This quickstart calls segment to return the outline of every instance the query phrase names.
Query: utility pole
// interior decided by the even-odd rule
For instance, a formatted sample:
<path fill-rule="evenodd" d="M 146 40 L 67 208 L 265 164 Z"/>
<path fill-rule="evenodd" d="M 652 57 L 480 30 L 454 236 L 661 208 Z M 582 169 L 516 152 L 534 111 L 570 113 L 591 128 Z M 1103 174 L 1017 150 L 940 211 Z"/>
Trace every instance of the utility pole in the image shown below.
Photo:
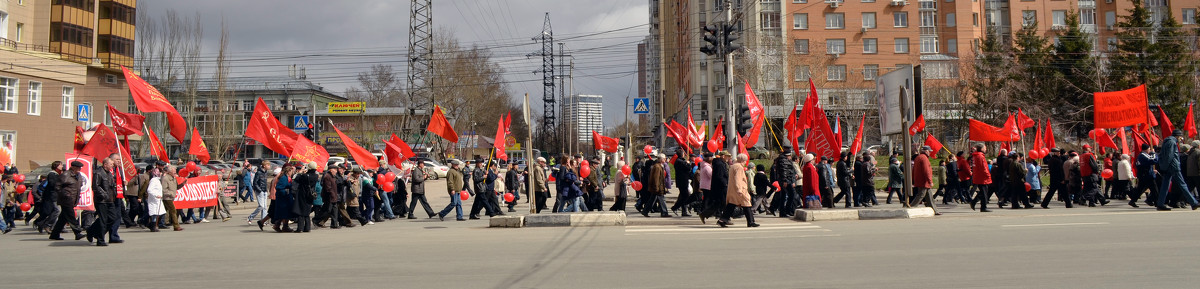
<path fill-rule="evenodd" d="M 723 48 L 725 55 L 726 83 L 727 96 L 725 132 L 727 148 L 733 154 L 737 154 L 737 141 L 734 122 L 735 118 L 734 109 L 736 106 L 736 102 L 734 98 L 733 61 L 733 50 L 731 46 L 733 40 L 729 39 L 732 32 L 733 22 L 732 9 L 733 5 L 732 1 L 726 1 L 726 22 L 724 26 Z"/>
<path fill-rule="evenodd" d="M 553 34 L 548 11 L 545 15 L 543 31 L 537 36 L 532 38 L 532 40 L 541 42 L 543 48 L 539 51 L 525 55 L 528 57 L 537 56 L 542 56 L 542 68 L 533 72 L 536 74 L 541 72 L 543 79 L 543 123 L 538 135 L 539 142 L 545 150 L 557 141 L 553 140 L 558 132 L 556 124 L 556 109 L 554 61 Z"/>
<path fill-rule="evenodd" d="M 412 0 L 410 5 L 408 62 L 407 75 L 408 109 L 410 114 L 404 127 L 411 133 L 419 130 L 419 122 L 413 121 L 416 109 L 426 109 L 430 112 L 435 102 L 432 90 L 432 26 L 432 0 Z M 428 102 L 418 106 L 418 101 Z"/>

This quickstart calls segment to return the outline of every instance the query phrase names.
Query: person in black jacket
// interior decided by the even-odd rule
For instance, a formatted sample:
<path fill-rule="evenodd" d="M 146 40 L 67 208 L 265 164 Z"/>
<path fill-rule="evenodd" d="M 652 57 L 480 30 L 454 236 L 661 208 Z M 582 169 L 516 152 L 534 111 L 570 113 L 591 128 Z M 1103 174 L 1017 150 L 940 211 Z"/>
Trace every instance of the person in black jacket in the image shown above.
<path fill-rule="evenodd" d="M 59 216 L 59 208 L 57 202 L 57 190 L 58 182 L 61 178 L 60 174 L 65 170 L 63 161 L 56 161 L 50 164 L 51 171 L 45 177 L 44 183 L 40 185 L 38 189 L 43 198 L 39 208 L 42 212 L 40 216 L 33 223 L 38 229 L 39 234 L 43 232 L 49 232 Z"/>
<path fill-rule="evenodd" d="M 705 195 L 705 208 L 699 215 L 703 222 L 707 218 L 717 216 L 726 205 L 726 196 L 729 184 L 729 166 L 726 159 L 730 154 L 725 151 L 720 151 L 713 160 L 712 165 L 712 179 L 709 194 Z"/>
<path fill-rule="evenodd" d="M 675 173 L 675 184 L 679 191 L 679 194 L 676 201 L 671 208 L 674 213 L 682 209 L 680 216 L 685 217 L 691 216 L 689 213 L 688 205 L 691 201 L 691 197 L 689 181 L 692 179 L 692 165 L 687 156 L 681 149 L 676 154 L 678 156 L 673 164 L 673 168 Z"/>
<path fill-rule="evenodd" d="M 874 159 L 871 151 L 864 151 L 856 160 L 854 167 L 854 178 L 856 191 L 854 193 L 857 198 L 856 202 L 860 204 L 864 207 L 870 207 L 878 204 L 875 194 L 874 181 L 874 175 L 877 169 L 875 165 Z"/>
<path fill-rule="evenodd" d="M 793 185 L 797 179 L 797 172 L 792 164 L 791 158 L 792 154 L 791 147 L 785 146 L 781 149 L 779 156 L 774 160 L 771 170 L 771 179 L 779 185 L 780 191 L 776 193 L 771 202 L 769 213 L 777 211 L 779 217 L 788 217 L 795 213 L 792 204 L 796 203 L 791 199 L 796 197 L 795 193 L 796 189 Z"/>
<path fill-rule="evenodd" d="M 410 180 L 412 197 L 407 210 L 407 219 L 416 219 L 414 213 L 417 209 L 416 205 L 420 202 L 429 217 L 432 218 L 436 215 L 431 208 L 425 196 L 425 186 L 424 182 L 426 179 L 424 162 L 417 162 L 416 168 L 412 169 Z"/>
<path fill-rule="evenodd" d="M 309 162 L 306 166 L 306 171 L 295 178 L 294 198 L 295 204 L 292 211 L 296 214 L 296 223 L 297 227 L 293 232 L 299 233 L 311 231 L 312 223 L 312 216 L 313 204 L 317 196 L 316 185 L 320 178 L 317 174 L 318 165 L 314 162 Z"/>
<path fill-rule="evenodd" d="M 758 164 L 755 168 L 756 173 L 753 180 L 755 190 L 755 194 L 752 199 L 753 201 L 752 211 L 760 214 L 766 211 L 767 200 L 775 190 L 771 183 L 769 176 L 765 173 L 765 166 Z"/>
<path fill-rule="evenodd" d="M 855 200 L 852 188 L 852 179 L 853 162 L 849 152 L 842 152 L 839 159 L 835 165 L 835 182 L 840 192 L 833 198 L 832 203 L 836 205 L 844 196 L 846 200 L 845 208 L 850 208 L 853 202 L 855 206 L 859 205 L 853 201 Z"/>
<path fill-rule="evenodd" d="M 1053 148 L 1051 151 L 1052 155 L 1046 158 L 1045 162 L 1049 171 L 1050 178 L 1049 183 L 1045 185 L 1048 189 L 1040 204 L 1043 209 L 1048 209 L 1048 204 L 1055 194 L 1056 192 L 1060 194 L 1060 199 L 1066 188 L 1065 176 L 1063 168 L 1064 160 L 1061 149 Z"/>
<path fill-rule="evenodd" d="M 114 243 L 123 243 L 114 227 L 119 213 L 114 203 L 116 199 L 116 186 L 115 179 L 112 173 L 114 166 L 114 160 L 110 157 L 102 160 L 102 166 L 94 168 L 92 180 L 92 188 L 94 200 L 96 219 L 87 230 L 87 237 L 90 241 L 94 239 L 97 246 L 107 246 L 109 242 Z M 106 235 L 108 235 L 108 242 L 106 242 Z"/>

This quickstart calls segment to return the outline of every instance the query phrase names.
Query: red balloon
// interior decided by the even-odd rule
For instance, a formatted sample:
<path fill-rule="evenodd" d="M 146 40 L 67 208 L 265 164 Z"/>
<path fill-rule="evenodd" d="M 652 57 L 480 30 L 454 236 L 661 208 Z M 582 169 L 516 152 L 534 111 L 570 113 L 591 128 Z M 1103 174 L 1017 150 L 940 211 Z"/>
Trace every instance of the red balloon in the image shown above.
<path fill-rule="evenodd" d="M 582 160 L 580 164 L 581 164 L 582 167 L 589 167 L 590 165 L 590 163 L 586 160 Z"/>
<path fill-rule="evenodd" d="M 696 157 L 694 160 L 694 164 L 698 164 L 704 161 L 703 160 L 701 157 Z"/>
<path fill-rule="evenodd" d="M 1042 153 L 1040 155 L 1044 157 L 1049 155 L 1050 153 L 1050 149 L 1048 148 L 1041 148 L 1040 152 Z"/>
<path fill-rule="evenodd" d="M 584 166 L 580 168 L 580 176 L 584 178 L 586 178 L 590 175 L 591 171 L 590 167 L 588 166 Z"/>
<path fill-rule="evenodd" d="M 384 175 L 385 179 L 389 182 L 394 181 L 396 177 L 394 173 L 389 171 Z"/>
<path fill-rule="evenodd" d="M 1023 184 L 1025 185 L 1025 190 L 1028 191 L 1032 190 L 1032 188 L 1030 184 L 1028 183 Z"/>
<path fill-rule="evenodd" d="M 550 182 L 555 182 L 556 180 L 557 179 L 553 176 L 549 176 L 547 181 Z"/>
<path fill-rule="evenodd" d="M 707 148 L 708 148 L 710 152 L 717 152 L 720 148 L 718 144 L 715 140 L 710 140 L 707 144 Z"/>
<path fill-rule="evenodd" d="M 778 181 L 776 181 L 772 183 L 772 185 L 777 191 L 781 190 L 781 188 Z"/>
<path fill-rule="evenodd" d="M 375 180 L 378 185 L 379 183 L 382 187 L 383 184 L 389 183 L 389 181 L 387 180 L 385 175 L 377 175 Z"/>
<path fill-rule="evenodd" d="M 14 176 L 14 180 L 18 183 L 22 183 L 24 182 L 26 178 L 25 175 L 18 174 Z"/>
<path fill-rule="evenodd" d="M 386 192 L 391 192 L 395 190 L 395 184 L 390 182 L 385 182 L 381 187 L 382 190 Z"/>
<path fill-rule="evenodd" d="M 24 184 L 20 184 L 16 186 L 15 189 L 18 194 L 23 193 L 27 190 L 27 188 Z"/>
<path fill-rule="evenodd" d="M 1109 179 L 1113 176 L 1114 172 L 1110 169 L 1104 169 L 1101 174 L 1104 179 Z"/>
<path fill-rule="evenodd" d="M 635 190 L 641 190 L 642 188 L 642 183 L 639 181 L 635 181 L 631 183 L 631 187 Z"/>
<path fill-rule="evenodd" d="M 20 210 L 23 211 L 30 211 L 31 207 L 31 204 L 29 203 L 21 203 L 20 206 Z"/>
<path fill-rule="evenodd" d="M 646 145 L 644 148 L 644 152 L 648 155 L 652 153 L 653 151 L 653 146 L 649 145 Z"/>
<path fill-rule="evenodd" d="M 624 175 L 628 175 L 631 173 L 631 169 L 628 165 L 621 167 L 621 171 Z"/>
<path fill-rule="evenodd" d="M 187 170 L 192 171 L 197 170 L 198 168 L 195 162 L 188 162 L 188 163 L 185 167 Z"/>
<path fill-rule="evenodd" d="M 468 192 L 465 190 L 464 190 L 460 192 L 460 199 L 466 201 L 464 200 L 468 200 L 470 196 Z"/>
<path fill-rule="evenodd" d="M 1040 151 L 1036 149 L 1032 149 L 1027 152 L 1027 155 L 1029 158 L 1038 159 L 1040 158 Z"/>
<path fill-rule="evenodd" d="M 505 202 L 513 202 L 515 198 L 515 196 L 511 193 L 506 193 L 505 192 L 504 197 Z"/>

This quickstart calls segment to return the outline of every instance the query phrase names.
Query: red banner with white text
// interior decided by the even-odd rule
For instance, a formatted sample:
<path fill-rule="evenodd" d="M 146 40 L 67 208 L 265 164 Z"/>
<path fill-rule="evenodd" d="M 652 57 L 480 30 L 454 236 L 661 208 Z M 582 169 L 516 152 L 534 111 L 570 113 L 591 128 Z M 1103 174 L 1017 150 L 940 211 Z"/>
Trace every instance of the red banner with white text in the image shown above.
<path fill-rule="evenodd" d="M 218 175 L 208 175 L 192 178 L 188 178 L 186 183 L 183 187 L 179 188 L 175 196 L 174 203 L 176 209 L 184 209 L 217 206 L 218 192 L 222 189 Z"/>

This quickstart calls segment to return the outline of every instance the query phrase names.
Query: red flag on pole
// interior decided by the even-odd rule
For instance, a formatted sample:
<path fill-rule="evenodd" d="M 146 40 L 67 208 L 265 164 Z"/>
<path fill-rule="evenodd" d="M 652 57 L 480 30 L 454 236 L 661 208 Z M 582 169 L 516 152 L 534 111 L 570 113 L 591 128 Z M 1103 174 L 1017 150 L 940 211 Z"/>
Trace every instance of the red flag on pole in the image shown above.
<path fill-rule="evenodd" d="M 286 156 L 290 155 L 292 148 L 292 144 L 299 135 L 284 126 L 273 114 L 260 97 L 255 106 L 252 116 L 247 125 L 244 135 L 261 143 L 267 148 L 276 153 Z M 296 136 L 290 136 L 289 133 Z"/>
<path fill-rule="evenodd" d="M 1031 118 L 1024 114 L 1022 109 L 1018 107 L 1017 120 L 1017 124 L 1020 130 L 1023 130 L 1034 126 L 1037 124 Z"/>
<path fill-rule="evenodd" d="M 1053 129 L 1051 121 L 1048 118 L 1046 122 L 1045 137 L 1044 144 L 1050 148 L 1057 148 L 1053 133 Z"/>
<path fill-rule="evenodd" d="M 1159 123 L 1154 115 L 1152 110 L 1148 108 L 1147 107 L 1147 111 L 1146 115 L 1147 119 L 1145 123 L 1150 127 L 1154 127 L 1159 126 Z"/>
<path fill-rule="evenodd" d="M 1140 123 L 1148 117 L 1148 109 L 1147 94 L 1145 85 L 1142 85 L 1128 90 L 1109 92 L 1098 92 L 1093 94 L 1094 102 L 1094 128 L 1116 128 L 1128 126 Z"/>
<path fill-rule="evenodd" d="M 806 139 L 806 152 L 811 153 L 818 158 L 824 157 L 837 158 L 841 148 L 836 143 L 831 127 L 827 121 L 815 121 L 812 125 L 808 139 Z"/>
<path fill-rule="evenodd" d="M 1090 134 L 1097 142 L 1097 146 L 1101 148 L 1106 148 L 1119 149 L 1119 148 L 1112 139 L 1112 136 L 1110 135 L 1103 129 L 1098 128 L 1093 130 Z"/>
<path fill-rule="evenodd" d="M 698 132 L 692 116 L 692 112 L 690 106 L 688 108 L 688 113 L 687 126 L 685 131 L 679 131 L 679 133 L 685 133 L 688 142 L 688 146 L 695 147 L 703 147 L 702 142 L 704 138 L 703 132 Z"/>
<path fill-rule="evenodd" d="M 435 105 L 429 123 L 427 127 L 427 131 L 431 132 L 452 143 L 458 143 L 458 136 L 450 123 L 449 123 L 440 107 Z"/>
<path fill-rule="evenodd" d="M 1044 147 L 1044 143 L 1042 137 L 1042 128 L 1039 126 L 1035 126 L 1035 136 L 1033 145 L 1033 149 L 1035 150 L 1039 150 L 1039 151 Z"/>
<path fill-rule="evenodd" d="M 856 154 L 860 151 L 862 147 L 862 143 L 863 133 L 865 122 L 865 113 L 860 121 L 860 125 L 856 133 L 855 139 L 853 141 L 849 149 L 852 154 Z"/>
<path fill-rule="evenodd" d="M 1128 155 L 1130 151 L 1129 148 L 1126 136 L 1125 129 L 1126 128 L 1119 128 L 1117 131 L 1117 135 L 1120 139 L 1121 145 L 1121 150 L 1122 154 L 1124 154 Z"/>
<path fill-rule="evenodd" d="M 599 150 L 603 150 L 607 152 L 612 153 L 617 152 L 619 146 L 619 142 L 617 139 L 608 137 L 601 135 L 594 131 L 592 131 L 594 145 L 594 149 Z"/>
<path fill-rule="evenodd" d="M 137 170 L 136 166 L 133 162 L 130 151 L 127 137 L 124 144 L 119 147 L 122 159 L 122 169 L 124 173 L 122 174 L 125 182 L 131 181 L 137 174 Z"/>
<path fill-rule="evenodd" d="M 1172 123 L 1169 119 L 1169 117 L 1165 114 L 1165 110 L 1160 108 L 1161 117 L 1162 119 L 1160 129 L 1162 136 L 1169 136 L 1173 134 L 1174 128 Z"/>
<path fill-rule="evenodd" d="M 349 137 L 342 133 L 331 121 L 329 126 L 334 128 L 334 129 L 352 157 L 362 168 L 371 170 L 376 169 L 381 165 L 372 153 L 358 145 Z"/>
<path fill-rule="evenodd" d="M 393 133 L 388 141 L 386 141 L 385 154 L 388 159 L 389 164 L 396 167 L 400 167 L 403 162 L 408 159 L 416 156 L 409 145 Z"/>
<path fill-rule="evenodd" d="M 150 144 L 149 143 L 151 155 L 156 156 L 162 161 L 168 161 L 169 158 L 161 141 L 157 136 L 152 129 L 146 127 L 147 134 Z"/>
<path fill-rule="evenodd" d="M 296 141 L 290 156 L 290 158 L 300 161 L 304 163 L 315 162 L 318 167 L 318 171 L 324 171 L 328 165 L 328 161 L 330 157 L 327 151 L 319 145 L 303 136 L 300 136 Z"/>
<path fill-rule="evenodd" d="M 798 138 L 802 130 L 801 128 L 799 119 L 796 113 L 798 107 L 794 106 L 786 120 L 783 127 L 791 144 L 794 149 L 798 146 Z"/>
<path fill-rule="evenodd" d="M 725 136 L 723 125 L 724 121 L 718 121 L 716 126 L 712 134 L 711 140 L 715 140 L 720 148 L 724 148 Z"/>
<path fill-rule="evenodd" d="M 918 116 L 914 122 L 912 123 L 908 129 L 908 133 L 912 136 L 919 132 L 925 130 L 926 122 L 923 114 Z"/>
<path fill-rule="evenodd" d="M 502 117 L 498 122 L 497 130 L 493 144 L 494 151 L 496 158 L 507 161 L 508 159 L 505 149 L 506 139 L 507 137 L 505 133 L 507 129 L 504 127 L 505 123 L 504 119 Z"/>
<path fill-rule="evenodd" d="M 201 164 L 207 164 L 210 159 L 210 155 L 207 147 L 202 140 L 197 128 L 193 128 L 191 143 L 189 149 L 189 153 L 197 157 L 197 159 L 201 161 Z"/>
<path fill-rule="evenodd" d="M 808 95 L 805 100 L 799 119 L 798 130 L 802 131 L 813 126 L 813 120 L 815 117 L 816 109 L 820 109 L 818 94 L 817 95 L 815 85 L 810 77 L 809 81 L 810 85 L 810 90 Z"/>
<path fill-rule="evenodd" d="M 129 135 L 134 134 L 139 135 L 143 135 L 142 129 L 143 129 L 145 117 L 139 114 L 125 113 L 121 112 L 106 102 L 109 117 L 112 119 L 113 128 L 116 133 L 120 135 Z"/>
<path fill-rule="evenodd" d="M 934 136 L 931 132 L 930 134 L 928 134 L 926 139 L 924 143 L 925 146 L 929 146 L 932 150 L 934 155 L 935 155 L 941 151 L 944 147 Z"/>
<path fill-rule="evenodd" d="M 765 112 L 762 105 L 753 91 L 748 82 L 746 82 L 745 85 L 746 99 L 750 114 L 753 127 L 747 132 L 747 136 L 743 139 L 744 143 L 740 142 L 738 143 L 748 147 L 753 147 L 758 141 L 765 118 Z"/>
<path fill-rule="evenodd" d="M 1195 122 L 1194 118 L 1193 109 L 1194 103 L 1189 103 L 1188 108 L 1188 112 L 1185 118 L 1184 128 L 1189 138 L 1196 138 L 1198 133 Z"/>
<path fill-rule="evenodd" d="M 150 112 L 165 112 L 168 118 L 168 125 L 170 128 L 170 134 L 178 140 L 182 142 L 185 136 L 186 128 L 186 122 L 181 115 L 159 91 L 131 71 L 122 65 L 122 70 L 132 97 L 139 111 L 143 113 Z"/>
<path fill-rule="evenodd" d="M 106 158 L 111 155 L 119 152 L 116 135 L 113 131 L 103 124 L 99 124 L 94 134 L 84 147 L 82 151 L 85 154 L 100 159 Z"/>
<path fill-rule="evenodd" d="M 1005 142 L 1018 141 L 1020 137 L 1013 137 L 1011 129 L 1016 127 L 1008 127 L 1008 124 L 1012 124 L 1012 119 L 1010 118 L 1005 128 L 995 127 L 974 119 L 969 119 L 969 139 L 975 141 L 994 141 Z"/>

